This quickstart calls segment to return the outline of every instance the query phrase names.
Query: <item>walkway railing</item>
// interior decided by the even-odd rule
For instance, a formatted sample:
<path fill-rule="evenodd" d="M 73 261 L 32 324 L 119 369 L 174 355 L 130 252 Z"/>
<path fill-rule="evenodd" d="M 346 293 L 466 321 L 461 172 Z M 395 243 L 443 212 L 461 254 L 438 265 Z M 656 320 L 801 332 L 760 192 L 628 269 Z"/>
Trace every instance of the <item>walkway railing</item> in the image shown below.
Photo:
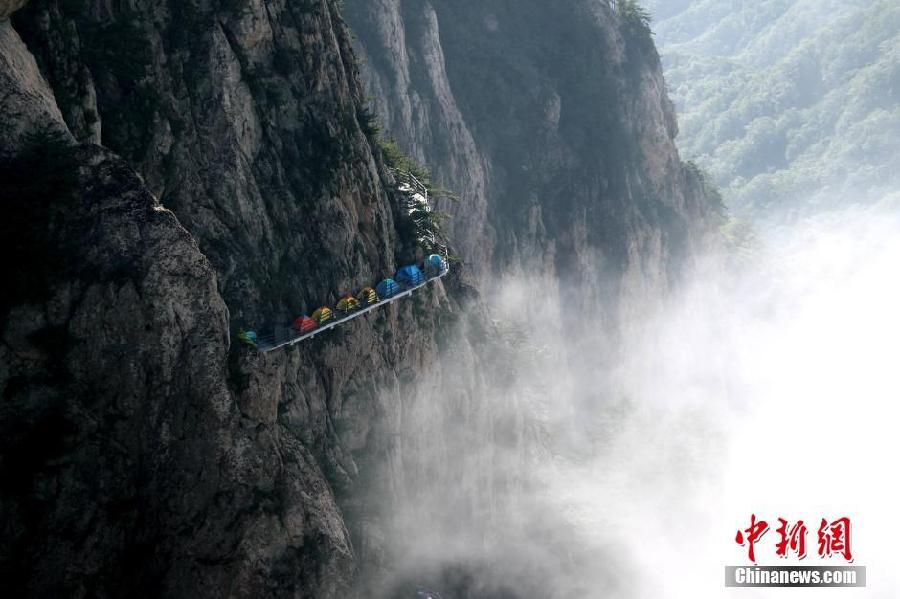
<path fill-rule="evenodd" d="M 414 175 L 410 172 L 392 168 L 389 168 L 395 179 L 400 185 L 407 185 L 414 194 L 418 194 L 424 197 L 428 204 L 428 188 Z"/>
<path fill-rule="evenodd" d="M 363 315 L 377 308 L 410 295 L 416 290 L 432 281 L 442 278 L 449 272 L 448 249 L 439 243 L 433 234 L 424 239 L 431 242 L 432 247 L 438 248 L 442 256 L 440 272 L 426 277 L 422 283 L 410 286 L 399 284 L 400 291 L 391 297 L 379 300 L 370 305 L 360 306 L 346 313 L 336 309 L 332 309 L 333 318 L 325 323 L 320 323 L 313 330 L 302 331 L 290 326 L 277 328 L 271 335 L 258 336 L 255 332 L 240 331 L 240 338 L 263 352 L 267 352 L 294 345 Z M 417 208 L 416 203 L 424 201 L 424 209 L 430 212 L 431 208 L 428 203 L 428 188 L 413 173 L 390 168 L 399 186 L 398 190 L 408 196 L 408 211 Z M 419 195 L 422 199 L 418 200 L 414 197 Z M 428 272 L 430 266 L 423 269 Z"/>
<path fill-rule="evenodd" d="M 440 273 L 427 278 L 422 283 L 412 286 L 406 286 L 400 285 L 401 291 L 389 298 L 380 300 L 370 305 L 358 308 L 347 313 L 342 313 L 333 309 L 334 319 L 318 326 L 311 331 L 302 333 L 293 328 L 287 327 L 275 331 L 272 335 L 260 336 L 257 341 L 257 348 L 263 352 L 270 352 L 288 346 L 292 346 L 361 316 L 377 308 L 408 296 L 415 291 L 433 281 L 439 280 L 449 273 L 449 262 Z"/>

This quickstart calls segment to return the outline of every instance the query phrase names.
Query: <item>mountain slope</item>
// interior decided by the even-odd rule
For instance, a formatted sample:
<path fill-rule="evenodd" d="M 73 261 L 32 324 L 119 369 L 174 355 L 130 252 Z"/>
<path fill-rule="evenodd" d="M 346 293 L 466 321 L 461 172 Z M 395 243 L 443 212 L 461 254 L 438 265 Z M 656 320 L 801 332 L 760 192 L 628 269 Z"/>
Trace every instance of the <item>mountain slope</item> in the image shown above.
<path fill-rule="evenodd" d="M 417 368 L 437 363 L 438 329 L 459 310 L 438 283 L 405 302 L 298 349 L 265 356 L 230 343 L 238 327 L 281 324 L 344 291 L 373 281 L 416 252 L 389 193 L 388 175 L 357 117 L 363 111 L 346 32 L 331 2 L 278 8 L 261 2 L 217 5 L 176 2 L 135 7 L 33 1 L 13 17 L 38 63 L 4 20 L 4 57 L 16 58 L 4 75 L 2 129 L 22 143 L 5 146 L 2 199 L 10 213 L 21 213 L 4 236 L 5 280 L 23 277 L 40 292 L 4 297 L 2 375 L 4 414 L 3 468 L 15 485 L 1 494 L 6 532 L 0 558 L 10 594 L 217 596 L 344 596 L 355 583 L 359 564 L 379 549 L 362 532 L 377 536 L 378 504 L 363 499 L 374 493 L 390 507 L 402 448 L 396 436 L 400 416 L 416 406 Z M 479 381 L 453 383 L 461 402 L 471 398 Z M 463 336 L 453 354 L 467 360 L 471 349 Z M 62 182 L 41 187 L 44 168 Z"/>
<path fill-rule="evenodd" d="M 741 7 L 723 3 L 693 2 L 677 15 L 661 17 L 654 27 L 662 48 L 667 76 L 682 118 L 681 149 L 711 173 L 715 181 L 722 186 L 733 209 L 742 214 L 779 214 L 786 210 L 802 212 L 848 204 L 878 202 L 897 188 L 900 122 L 900 7 L 890 1 L 810 2 L 797 0 L 765 2 Z"/>
<path fill-rule="evenodd" d="M 608 313 L 612 322 L 620 304 L 664 293 L 693 249 L 703 245 L 715 211 L 715 199 L 696 172 L 681 163 L 673 142 L 677 127 L 652 39 L 638 16 L 616 14 L 605 1 L 587 0 L 556 6 L 534 0 L 522 2 L 407 2 L 354 0 L 347 3 L 347 19 L 358 37 L 364 77 L 387 133 L 434 169 L 437 180 L 460 193 L 461 201 L 440 206 L 454 216 L 457 249 L 482 278 L 516 274 L 535 277 L 534 283 L 569 306 L 576 320 L 585 310 Z M 553 289 L 563 281 L 565 290 Z"/>
<path fill-rule="evenodd" d="M 3 234 L 4 279 L 17 281 L 3 297 L 0 384 L 3 395 L 3 540 L 0 550 L 4 589 L 12 596 L 329 597 L 388 595 L 398 578 L 459 564 L 459 547 L 481 583 L 501 589 L 515 579 L 530 595 L 548 595 L 547 565 L 527 554 L 509 572 L 492 570 L 490 558 L 532 533 L 509 508 L 512 491 L 532 486 L 531 467 L 546 455 L 541 424 L 513 383 L 520 375 L 511 354 L 532 329 L 517 321 L 493 324 L 472 280 L 479 279 L 497 311 L 505 274 L 525 272 L 546 284 L 546 298 L 566 298 L 565 331 L 598 320 L 605 335 L 621 311 L 635 311 L 674 284 L 716 222 L 714 195 L 674 149 L 675 124 L 655 51 L 641 22 L 611 13 L 606 2 L 582 2 L 570 10 L 532 1 L 521 12 L 509 3 L 410 5 L 384 1 L 377 22 L 393 15 L 410 35 L 408 58 L 416 73 L 406 113 L 403 88 L 386 86 L 378 105 L 392 134 L 434 166 L 437 180 L 462 194 L 452 234 L 464 260 L 444 282 L 285 352 L 262 354 L 232 342 L 241 327 L 270 331 L 421 256 L 400 205 L 366 106 L 351 39 L 333 0 L 110 3 L 99 0 L 35 0 L 4 23 L 1 128 L 12 142 L 3 147 L 0 199 L 16 218 Z M 572 336 L 572 359 L 615 351 L 602 337 Z M 541 43 L 528 43 L 555 18 L 560 27 Z M 470 35 L 472 21 L 498 37 Z"/>
<path fill-rule="evenodd" d="M 694 268 L 696 254 L 715 245 L 720 200 L 696 169 L 680 160 L 674 141 L 677 126 L 652 38 L 637 12 L 617 13 L 603 0 L 553 3 L 538 1 L 349 0 L 345 15 L 356 36 L 363 77 L 385 135 L 430 167 L 437 184 L 458 192 L 459 201 L 439 200 L 438 208 L 452 214 L 453 248 L 477 278 L 491 313 L 521 351 L 490 363 L 485 370 L 502 375 L 486 402 L 508 401 L 519 410 L 497 410 L 502 420 L 493 430 L 496 440 L 480 462 L 499 464 L 507 479 L 505 493 L 496 493 L 489 529 L 472 529 L 440 492 L 447 489 L 444 478 L 417 480 L 428 501 L 410 515 L 409 533 L 399 540 L 414 581 L 426 570 L 445 583 L 436 587 L 462 597 L 565 597 L 591 595 L 598 588 L 614 588 L 619 557 L 600 549 L 583 560 L 570 552 L 578 533 L 549 504 L 555 490 L 540 482 L 538 472 L 602 443 L 610 406 L 621 400 L 605 375 L 618 356 L 622 330 L 641 321 Z M 429 455 L 429 471 L 438 473 L 444 464 Z M 484 444 L 467 448 L 466 455 L 478 455 Z"/>

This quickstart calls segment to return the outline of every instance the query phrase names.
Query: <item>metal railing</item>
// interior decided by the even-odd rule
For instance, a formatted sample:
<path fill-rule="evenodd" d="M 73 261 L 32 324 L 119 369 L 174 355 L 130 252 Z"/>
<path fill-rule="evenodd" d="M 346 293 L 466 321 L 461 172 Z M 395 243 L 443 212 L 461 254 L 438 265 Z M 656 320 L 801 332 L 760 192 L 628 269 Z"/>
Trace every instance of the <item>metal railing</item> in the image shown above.
<path fill-rule="evenodd" d="M 430 235 L 429 239 L 433 247 L 439 247 L 444 257 L 439 273 L 431 276 L 426 276 L 425 280 L 418 284 L 410 286 L 400 285 L 401 289 L 398 293 L 388 298 L 382 299 L 372 304 L 359 307 L 353 310 L 344 312 L 336 309 L 332 310 L 333 318 L 327 322 L 319 324 L 315 329 L 303 332 L 289 326 L 277 328 L 271 335 L 257 336 L 255 345 L 261 352 L 267 352 L 293 345 L 322 333 L 348 321 L 363 315 L 379 307 L 410 295 L 419 288 L 434 280 L 444 277 L 449 271 L 448 251 L 446 246 L 437 243 L 434 235 Z M 401 190 L 409 196 L 409 207 L 413 207 L 415 194 L 424 197 L 426 212 L 431 210 L 428 200 L 428 188 L 416 177 L 410 172 L 393 168 L 389 168 Z"/>
<path fill-rule="evenodd" d="M 389 167 L 390 172 L 394 175 L 396 182 L 402 184 L 407 184 L 412 192 L 423 196 L 428 203 L 428 188 L 414 175 L 410 172 Z"/>
<path fill-rule="evenodd" d="M 289 326 L 275 331 L 272 335 L 259 336 L 257 340 L 257 348 L 263 352 L 270 352 L 287 346 L 291 346 L 359 317 L 379 307 L 408 296 L 418 289 L 433 281 L 441 279 L 449 273 L 449 262 L 445 261 L 440 272 L 429 277 L 417 285 L 407 286 L 399 285 L 402 290 L 389 298 L 382 299 L 372 304 L 360 307 L 348 312 L 333 310 L 334 319 L 319 325 L 313 330 L 306 332 L 301 332 Z"/>

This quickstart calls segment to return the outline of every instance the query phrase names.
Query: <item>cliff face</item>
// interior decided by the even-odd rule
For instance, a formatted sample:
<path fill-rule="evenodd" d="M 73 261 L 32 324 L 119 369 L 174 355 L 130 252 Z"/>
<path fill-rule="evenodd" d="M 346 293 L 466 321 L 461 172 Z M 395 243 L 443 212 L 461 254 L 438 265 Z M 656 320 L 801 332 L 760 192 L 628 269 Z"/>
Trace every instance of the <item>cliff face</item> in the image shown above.
<path fill-rule="evenodd" d="M 363 534 L 384 511 L 398 495 L 402 423 L 415 426 L 417 373 L 436 363 L 438 332 L 459 310 L 439 285 L 297 349 L 266 355 L 231 346 L 231 336 L 238 328 L 284 322 L 393 271 L 396 261 L 414 256 L 382 179 L 386 176 L 361 117 L 363 107 L 347 33 L 330 2 L 143 3 L 137 7 L 99 2 L 36 1 L 13 17 L 37 62 L 7 21 L 2 23 L 4 130 L 2 200 L 14 218 L 4 222 L 4 275 L 14 283 L 4 295 L 0 384 L 3 390 L 3 584 L 16 595 L 103 596 L 345 596 L 362 561 L 377 563 L 383 550 Z M 459 396 L 472 399 L 477 382 L 457 384 Z M 463 361 L 472 352 L 464 340 L 453 351 Z"/>
<path fill-rule="evenodd" d="M 441 207 L 453 214 L 457 247 L 482 276 L 506 273 L 549 274 L 552 281 L 565 281 L 569 289 L 581 289 L 590 305 L 610 306 L 641 295 L 658 295 L 670 285 L 689 251 L 701 245 L 714 211 L 714 201 L 695 172 L 680 161 L 674 143 L 677 127 L 673 107 L 666 94 L 659 58 L 638 15 L 616 14 L 604 0 L 582 0 L 571 3 L 433 0 L 425 2 L 350 0 L 346 16 L 358 37 L 364 77 L 388 133 L 431 167 L 444 186 L 460 191 L 462 202 Z"/>
<path fill-rule="evenodd" d="M 465 261 L 447 281 L 290 350 L 263 355 L 231 343 L 237 327 L 273 327 L 377 280 L 416 255 L 371 128 L 349 35 L 332 0 L 295 2 L 248 0 L 111 3 L 104 0 L 34 0 L 0 26 L 2 52 L 0 132 L 4 133 L 0 195 L 12 218 L 3 223 L 4 292 L 0 368 L 2 394 L 2 584 L 17 595 L 307 597 L 378 596 L 382 591 L 354 585 L 387 578 L 405 556 L 396 536 L 421 537 L 439 549 L 463 529 L 477 547 L 503 529 L 503 495 L 522 483 L 531 454 L 526 412 L 512 382 L 518 374 L 461 269 L 488 283 L 490 274 L 524 273 L 586 292 L 571 295 L 574 316 L 587 307 L 615 312 L 621 298 L 665 290 L 707 224 L 706 188 L 680 161 L 672 144 L 674 122 L 652 45 L 603 3 L 585 2 L 564 9 L 539 2 L 354 2 L 348 6 L 367 59 L 366 76 L 389 131 L 434 169 L 438 180 L 463 198 L 454 206 L 453 242 Z"/>
<path fill-rule="evenodd" d="M 101 142 L 135 165 L 152 193 L 177 214 L 216 267 L 223 293 L 236 321 L 254 325 L 268 318 L 286 316 L 304 308 L 303 298 L 333 299 L 334 289 L 354 289 L 389 270 L 394 258 L 393 222 L 370 145 L 358 119 L 362 95 L 356 79 L 347 34 L 330 3 L 197 2 L 143 3 L 133 8 L 102 3 L 37 1 L 16 16 L 16 25 L 35 53 L 54 90 L 67 123 L 79 141 Z"/>
<path fill-rule="evenodd" d="M 345 586 L 352 566 L 348 536 L 316 459 L 295 436 L 279 434 L 274 422 L 246 408 L 260 393 L 237 394 L 228 386 L 229 315 L 218 289 L 216 271 L 172 213 L 161 206 L 127 162 L 98 145 L 75 146 L 51 101 L 54 95 L 26 57 L 4 72 L 4 120 L 11 116 L 23 133 L 21 143 L 4 147 L 16 155 L 3 163 L 0 194 L 11 217 L 3 220 L 4 268 L 2 371 L 2 440 L 3 586 L 10 596 L 125 596 L 129 595 L 220 596 L 225 587 L 236 595 L 259 596 L 271 589 L 296 587 L 296 575 L 310 581 L 309 594 L 324 595 Z M 6 21 L 1 27 L 4 58 L 29 55 Z M 16 97 L 30 97 L 30 111 L 6 111 Z"/>

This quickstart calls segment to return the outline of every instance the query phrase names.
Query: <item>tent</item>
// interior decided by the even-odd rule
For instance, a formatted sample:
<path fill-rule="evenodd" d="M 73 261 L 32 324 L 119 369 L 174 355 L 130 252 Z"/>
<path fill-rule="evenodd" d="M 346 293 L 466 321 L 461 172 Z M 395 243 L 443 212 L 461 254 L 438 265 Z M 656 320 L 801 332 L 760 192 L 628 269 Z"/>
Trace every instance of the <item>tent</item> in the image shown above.
<path fill-rule="evenodd" d="M 396 282 L 392 279 L 388 278 L 379 283 L 376 287 L 377 295 L 382 298 L 389 298 L 394 296 L 399 293 L 400 289 Z"/>
<path fill-rule="evenodd" d="M 258 337 L 256 331 L 245 331 L 241 330 L 238 334 L 238 339 L 252 346 L 256 347 L 258 343 Z"/>
<path fill-rule="evenodd" d="M 425 282 L 426 278 L 420 269 L 415 265 L 408 265 L 400 268 L 395 275 L 395 279 L 398 284 L 409 287 L 413 287 Z"/>
<path fill-rule="evenodd" d="M 334 320 L 334 316 L 330 308 L 326 307 L 321 307 L 313 313 L 311 318 L 317 322 L 320 325 L 332 320 Z"/>
<path fill-rule="evenodd" d="M 336 306 L 337 310 L 344 313 L 348 313 L 355 310 L 359 308 L 359 303 L 353 295 L 347 295 L 339 300 Z"/>
<path fill-rule="evenodd" d="M 319 324 L 314 319 L 307 316 L 303 316 L 296 319 L 293 324 L 293 328 L 301 333 L 306 333 L 311 331 L 315 329 Z"/>
<path fill-rule="evenodd" d="M 444 258 L 437 254 L 432 254 L 425 259 L 424 266 L 424 270 L 427 276 L 432 277 L 438 276 L 444 273 L 447 268 Z"/>
<path fill-rule="evenodd" d="M 360 304 L 366 306 L 374 304 L 378 302 L 379 300 L 377 293 L 372 287 L 367 287 L 362 289 L 358 295 L 357 294 L 357 299 Z"/>

